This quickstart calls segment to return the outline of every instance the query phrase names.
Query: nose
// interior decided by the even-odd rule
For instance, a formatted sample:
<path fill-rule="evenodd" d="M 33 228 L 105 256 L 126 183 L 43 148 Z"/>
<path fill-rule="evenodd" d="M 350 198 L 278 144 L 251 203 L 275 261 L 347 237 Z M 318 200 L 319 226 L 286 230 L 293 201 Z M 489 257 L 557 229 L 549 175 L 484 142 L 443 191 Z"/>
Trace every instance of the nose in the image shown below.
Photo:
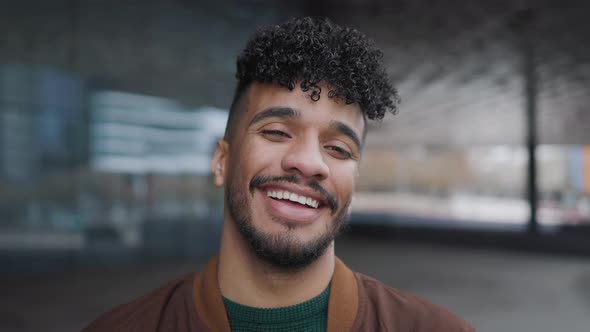
<path fill-rule="evenodd" d="M 317 140 L 311 139 L 296 142 L 291 146 L 282 160 L 281 167 L 282 165 L 283 170 L 289 173 L 297 172 L 304 178 L 319 180 L 324 180 L 329 176 L 330 170 L 323 157 L 320 144 Z"/>

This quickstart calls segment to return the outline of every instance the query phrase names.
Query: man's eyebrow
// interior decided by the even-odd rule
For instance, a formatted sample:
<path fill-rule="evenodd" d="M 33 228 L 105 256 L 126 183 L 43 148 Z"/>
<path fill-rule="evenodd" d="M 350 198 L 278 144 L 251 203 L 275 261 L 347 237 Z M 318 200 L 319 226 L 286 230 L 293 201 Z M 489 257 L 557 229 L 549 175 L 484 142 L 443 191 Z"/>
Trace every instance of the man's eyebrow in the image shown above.
<path fill-rule="evenodd" d="M 348 136 L 357 146 L 360 149 L 362 146 L 359 136 L 356 133 L 351 127 L 339 121 L 331 121 L 330 124 L 330 128 L 334 129 L 344 135 Z"/>
<path fill-rule="evenodd" d="M 362 147 L 361 141 L 359 137 L 354 130 L 347 125 L 339 121 L 330 121 L 330 128 L 334 129 L 340 133 L 349 137 L 359 149 Z"/>
<path fill-rule="evenodd" d="M 258 113 L 253 117 L 248 126 L 250 126 L 256 123 L 265 119 L 274 117 L 281 118 L 290 118 L 292 119 L 300 117 L 300 112 L 292 108 L 286 107 L 270 107 Z"/>

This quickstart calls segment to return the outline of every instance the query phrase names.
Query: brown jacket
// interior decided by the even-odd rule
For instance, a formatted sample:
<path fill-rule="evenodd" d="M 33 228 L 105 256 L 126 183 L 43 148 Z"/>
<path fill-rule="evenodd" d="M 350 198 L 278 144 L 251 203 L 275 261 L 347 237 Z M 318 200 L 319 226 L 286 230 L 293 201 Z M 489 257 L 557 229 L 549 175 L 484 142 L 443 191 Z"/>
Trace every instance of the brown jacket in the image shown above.
<path fill-rule="evenodd" d="M 328 307 L 327 332 L 358 331 L 427 332 L 471 332 L 475 330 L 466 323 L 445 309 L 417 297 L 386 286 L 378 281 L 362 274 L 353 272 L 337 258 L 331 284 Z M 83 332 L 128 332 L 172 331 L 183 332 L 202 331 L 229 332 L 230 328 L 217 280 L 217 268 L 218 260 L 216 256 L 210 261 L 202 272 L 193 274 L 177 279 L 150 293 L 133 301 L 115 308 L 100 317 L 83 330 Z"/>

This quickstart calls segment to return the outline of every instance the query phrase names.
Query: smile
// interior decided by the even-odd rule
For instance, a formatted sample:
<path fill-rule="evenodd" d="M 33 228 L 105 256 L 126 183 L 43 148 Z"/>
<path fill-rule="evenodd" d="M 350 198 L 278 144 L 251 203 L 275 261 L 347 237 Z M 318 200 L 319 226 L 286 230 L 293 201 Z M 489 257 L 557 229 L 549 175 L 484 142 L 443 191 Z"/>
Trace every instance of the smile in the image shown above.
<path fill-rule="evenodd" d="M 266 194 L 269 197 L 280 200 L 287 200 L 311 207 L 312 208 L 318 208 L 319 204 L 317 200 L 290 192 L 285 190 L 277 190 L 275 191 L 267 191 Z"/>

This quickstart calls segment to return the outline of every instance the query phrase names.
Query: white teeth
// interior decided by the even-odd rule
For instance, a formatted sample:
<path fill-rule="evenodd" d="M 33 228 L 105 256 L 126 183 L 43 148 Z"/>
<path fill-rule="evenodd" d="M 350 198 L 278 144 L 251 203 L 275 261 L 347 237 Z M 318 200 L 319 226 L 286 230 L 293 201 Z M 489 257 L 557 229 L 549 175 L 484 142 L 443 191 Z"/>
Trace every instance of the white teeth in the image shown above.
<path fill-rule="evenodd" d="M 313 208 L 318 208 L 319 204 L 318 201 L 308 197 L 298 195 L 294 193 L 291 193 L 287 191 L 282 191 L 269 191 L 265 194 L 270 197 L 280 199 L 284 199 L 295 202 L 312 207 Z"/>
<path fill-rule="evenodd" d="M 297 202 L 298 200 L 298 195 L 293 193 L 290 193 L 289 200 L 292 201 Z"/>
<path fill-rule="evenodd" d="M 307 205 L 314 208 L 317 208 L 319 204 L 316 200 L 309 198 L 308 197 L 305 203 Z"/>

